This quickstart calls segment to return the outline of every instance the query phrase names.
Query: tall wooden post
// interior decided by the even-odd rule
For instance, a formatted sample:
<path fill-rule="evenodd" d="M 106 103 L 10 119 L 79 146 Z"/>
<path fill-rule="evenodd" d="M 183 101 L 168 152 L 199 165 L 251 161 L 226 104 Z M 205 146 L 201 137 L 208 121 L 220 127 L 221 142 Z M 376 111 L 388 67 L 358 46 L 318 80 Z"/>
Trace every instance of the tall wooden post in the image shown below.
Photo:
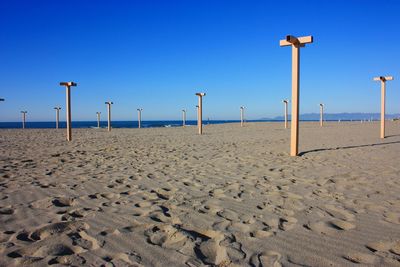
<path fill-rule="evenodd" d="M 288 127 L 288 100 L 284 100 L 282 101 L 284 104 L 284 124 L 286 130 Z"/>
<path fill-rule="evenodd" d="M 138 113 L 138 128 L 141 128 L 141 113 L 143 109 L 141 108 L 139 108 L 137 109 Z"/>
<path fill-rule="evenodd" d="M 101 112 L 96 112 L 97 116 L 97 128 L 100 128 L 100 116 Z"/>
<path fill-rule="evenodd" d="M 240 109 L 240 113 L 241 111 L 240 115 L 241 123 L 241 127 L 245 126 L 244 125 L 244 106 L 241 106 Z"/>
<path fill-rule="evenodd" d="M 381 111 L 380 138 L 385 138 L 385 105 L 386 87 L 386 81 L 390 81 L 394 79 L 393 78 L 392 76 L 379 76 L 381 77 L 376 77 L 372 80 L 376 81 L 380 81 L 381 83 Z"/>
<path fill-rule="evenodd" d="M 313 36 L 297 37 L 287 35 L 285 40 L 280 40 L 280 46 L 292 46 L 292 105 L 291 128 L 291 147 L 290 156 L 297 156 L 298 154 L 299 120 L 299 72 L 300 52 L 300 48 L 305 46 L 305 44 L 313 42 Z"/>
<path fill-rule="evenodd" d="M 65 86 L 66 88 L 66 115 L 67 137 L 67 141 L 71 141 L 72 140 L 71 121 L 71 107 L 70 90 L 71 86 L 77 86 L 77 83 L 73 82 L 62 82 L 61 81 L 60 86 Z"/>
<path fill-rule="evenodd" d="M 61 109 L 61 107 L 54 107 L 54 108 L 56 111 L 56 129 L 59 129 L 59 112 Z"/>
<path fill-rule="evenodd" d="M 21 111 L 22 117 L 22 128 L 25 129 L 26 119 L 26 115 L 27 111 Z"/>
<path fill-rule="evenodd" d="M 104 103 L 107 105 L 108 119 L 108 131 L 111 131 L 111 105 L 114 103 L 110 101 Z"/>
<path fill-rule="evenodd" d="M 324 110 L 324 104 L 320 103 L 319 106 L 320 104 L 320 126 L 323 127 L 323 122 L 324 118 L 323 120 Z"/>
<path fill-rule="evenodd" d="M 198 97 L 198 131 L 199 135 L 202 135 L 202 125 L 203 127 L 202 122 L 202 97 L 206 95 L 205 93 L 196 93 L 196 94 Z"/>
<path fill-rule="evenodd" d="M 182 126 L 185 127 L 186 123 L 186 109 L 182 109 Z"/>

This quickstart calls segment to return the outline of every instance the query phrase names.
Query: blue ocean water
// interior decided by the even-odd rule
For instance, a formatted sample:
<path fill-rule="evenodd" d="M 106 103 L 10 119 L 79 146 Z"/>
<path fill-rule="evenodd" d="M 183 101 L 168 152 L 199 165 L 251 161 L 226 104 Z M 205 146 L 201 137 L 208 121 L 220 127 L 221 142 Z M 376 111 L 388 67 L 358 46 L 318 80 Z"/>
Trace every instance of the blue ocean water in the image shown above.
<path fill-rule="evenodd" d="M 182 126 L 182 120 L 165 120 L 163 121 L 141 121 L 141 128 L 167 127 L 178 127 Z M 51 122 L 33 122 L 27 121 L 25 125 L 26 128 L 39 129 L 46 129 L 55 128 L 56 124 L 55 121 Z M 138 121 L 112 121 L 112 128 L 138 128 Z M 72 121 L 72 128 L 97 128 L 97 121 Z M 0 129 L 11 129 L 22 128 L 22 122 L 0 122 Z M 212 124 L 235 123 L 239 123 L 241 120 L 203 120 L 203 125 Z M 246 122 L 283 122 L 283 120 L 246 120 Z M 187 126 L 193 126 L 197 125 L 197 120 L 189 120 L 185 122 Z M 59 128 L 66 128 L 66 121 L 59 121 Z M 107 121 L 100 121 L 100 128 L 107 128 Z M 318 120 L 299 120 L 305 122 L 320 121 Z M 340 120 L 343 122 L 353 120 L 345 120 Z M 327 121 L 338 121 L 336 120 L 324 120 Z"/>
<path fill-rule="evenodd" d="M 166 127 L 177 127 L 182 126 L 182 121 L 176 121 L 173 120 L 169 121 L 141 121 L 141 128 Z M 55 128 L 56 124 L 55 122 L 31 122 L 27 121 L 25 125 L 26 128 L 43 128 L 41 129 L 50 128 Z M 112 128 L 138 128 L 138 121 L 112 121 Z M 97 121 L 72 121 L 72 128 L 90 128 L 97 127 Z M 22 128 L 22 122 L 0 122 L 0 128 Z M 204 120 L 203 123 L 205 125 L 209 124 L 236 123 L 241 122 L 238 120 Z M 197 121 L 193 120 L 186 121 L 186 125 L 197 125 Z M 100 127 L 105 128 L 107 127 L 107 121 L 100 121 Z M 59 126 L 61 128 L 66 128 L 66 121 L 60 121 Z M 263 120 L 250 120 L 247 122 L 258 122 Z"/>

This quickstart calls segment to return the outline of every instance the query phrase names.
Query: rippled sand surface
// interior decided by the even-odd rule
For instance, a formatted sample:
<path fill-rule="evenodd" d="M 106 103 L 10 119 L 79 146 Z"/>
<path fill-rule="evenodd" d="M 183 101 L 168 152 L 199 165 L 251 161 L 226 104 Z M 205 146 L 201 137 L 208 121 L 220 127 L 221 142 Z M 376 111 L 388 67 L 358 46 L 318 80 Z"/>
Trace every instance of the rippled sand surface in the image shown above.
<path fill-rule="evenodd" d="M 289 157 L 289 130 L 284 130 L 281 123 L 248 123 L 243 128 L 238 124 L 210 125 L 204 127 L 204 136 L 198 136 L 195 127 L 138 129 L 113 129 L 111 133 L 103 129 L 73 129 L 73 142 L 65 142 L 65 130 L 42 130 L 28 129 L 0 130 L 0 266 L 10 266 L 59 264 L 81 266 L 200 266 L 208 265 L 229 266 L 346 266 L 358 263 L 363 265 L 400 266 L 400 122 L 387 122 L 387 139 L 379 140 L 379 123 L 331 123 L 321 129 L 318 123 L 301 123 L 300 136 L 300 157 Z"/>

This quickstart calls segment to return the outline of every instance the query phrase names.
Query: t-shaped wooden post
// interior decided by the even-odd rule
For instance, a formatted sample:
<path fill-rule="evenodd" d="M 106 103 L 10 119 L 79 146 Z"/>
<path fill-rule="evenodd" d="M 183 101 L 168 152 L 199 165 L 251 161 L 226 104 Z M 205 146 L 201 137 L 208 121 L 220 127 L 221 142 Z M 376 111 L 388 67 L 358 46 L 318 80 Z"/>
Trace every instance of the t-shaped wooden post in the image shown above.
<path fill-rule="evenodd" d="M 284 121 L 285 129 L 289 128 L 288 127 L 288 100 L 284 100 L 281 102 L 283 102 L 285 107 L 284 108 Z"/>
<path fill-rule="evenodd" d="M 100 116 L 101 112 L 96 112 L 97 116 L 97 128 L 100 128 Z"/>
<path fill-rule="evenodd" d="M 244 123 L 244 108 L 246 107 L 242 106 L 240 107 L 240 111 L 241 113 L 240 114 L 241 118 L 240 116 L 241 122 L 241 127 L 243 127 Z"/>
<path fill-rule="evenodd" d="M 392 76 L 381 76 L 379 77 L 374 77 L 373 80 L 376 81 L 380 81 L 381 83 L 381 123 L 380 136 L 382 139 L 385 138 L 385 105 L 386 87 L 386 81 L 390 81 L 394 79 L 393 78 Z"/>
<path fill-rule="evenodd" d="M 182 126 L 185 127 L 186 123 L 186 109 L 182 109 Z"/>
<path fill-rule="evenodd" d="M 22 115 L 22 128 L 25 129 L 26 117 L 26 115 L 27 111 L 21 111 Z"/>
<path fill-rule="evenodd" d="M 199 103 L 198 101 L 198 131 L 201 136 L 202 134 L 202 97 L 206 95 L 205 93 L 197 93 L 195 94 L 199 97 L 198 99 Z"/>
<path fill-rule="evenodd" d="M 61 81 L 60 86 L 65 86 L 66 88 L 66 115 L 67 137 L 67 141 L 71 141 L 72 140 L 71 121 L 71 110 L 70 87 L 73 86 L 77 86 L 77 83 L 73 82 L 62 82 Z"/>
<path fill-rule="evenodd" d="M 141 108 L 139 108 L 137 109 L 138 113 L 138 128 L 141 128 L 141 113 L 143 109 Z"/>
<path fill-rule="evenodd" d="M 324 104 L 320 103 L 319 106 L 320 104 L 320 126 L 323 127 L 323 122 L 324 108 Z"/>
<path fill-rule="evenodd" d="M 291 128 L 291 147 L 290 156 L 298 156 L 298 149 L 299 113 L 299 75 L 300 47 L 304 47 L 308 43 L 313 43 L 313 36 L 297 37 L 299 38 L 289 35 L 284 40 L 280 40 L 280 46 L 292 46 L 292 105 Z"/>
<path fill-rule="evenodd" d="M 114 103 L 110 101 L 104 103 L 107 105 L 108 119 L 108 131 L 111 131 L 111 105 Z"/>
<path fill-rule="evenodd" d="M 61 107 L 54 107 L 54 108 L 56 111 L 56 129 L 60 128 L 59 127 L 59 112 L 61 109 Z"/>

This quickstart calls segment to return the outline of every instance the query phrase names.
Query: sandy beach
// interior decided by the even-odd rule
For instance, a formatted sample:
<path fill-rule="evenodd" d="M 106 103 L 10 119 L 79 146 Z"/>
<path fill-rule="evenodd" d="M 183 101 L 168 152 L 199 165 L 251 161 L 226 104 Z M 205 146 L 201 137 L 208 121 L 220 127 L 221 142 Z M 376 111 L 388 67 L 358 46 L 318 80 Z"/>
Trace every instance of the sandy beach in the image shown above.
<path fill-rule="evenodd" d="M 20 129 L 0 130 L 0 266 L 45 266 L 49 264 L 84 266 L 200 266 L 208 265 L 227 266 L 348 266 L 359 265 L 384 266 L 400 266 L 400 122 L 387 121 L 387 139 L 379 139 L 379 122 L 328 122 L 321 128 L 317 122 L 300 123 L 300 157 L 289 157 L 290 131 L 284 129 L 282 123 L 247 123 L 243 128 L 238 124 L 206 125 L 202 136 L 197 135 L 197 127 L 133 129 L 73 129 L 73 141 L 65 142 L 65 129 Z"/>

